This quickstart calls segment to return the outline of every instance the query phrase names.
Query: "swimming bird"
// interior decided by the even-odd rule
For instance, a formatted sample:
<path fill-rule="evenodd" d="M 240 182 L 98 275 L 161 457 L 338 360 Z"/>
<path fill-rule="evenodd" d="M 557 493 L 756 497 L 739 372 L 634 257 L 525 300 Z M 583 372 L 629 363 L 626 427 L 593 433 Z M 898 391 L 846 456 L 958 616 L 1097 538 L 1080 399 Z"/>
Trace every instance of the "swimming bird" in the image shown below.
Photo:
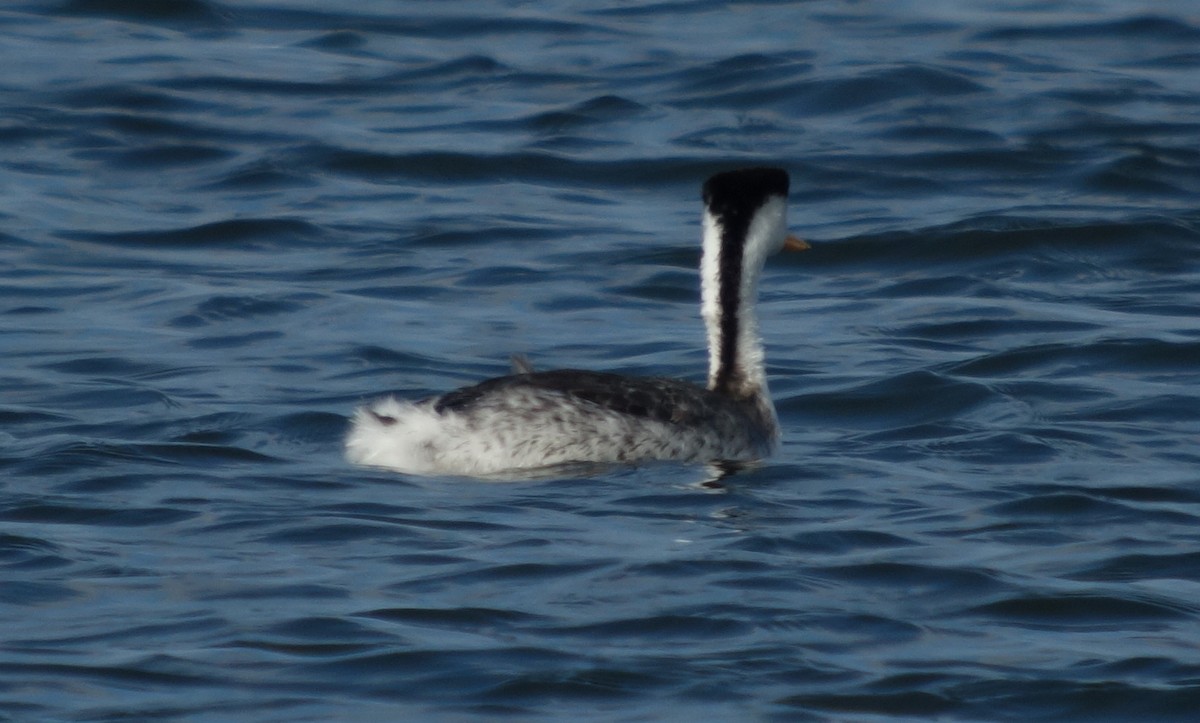
<path fill-rule="evenodd" d="M 786 232 L 786 218 L 789 177 L 783 169 L 757 167 L 714 174 L 703 184 L 703 246 L 701 264 L 701 312 L 707 331 L 709 363 L 706 387 L 670 378 L 640 377 L 573 369 L 536 372 L 524 358 L 515 359 L 512 374 L 414 402 L 387 397 L 356 409 L 345 450 L 350 462 L 419 475 L 495 476 L 574 463 L 634 463 L 662 460 L 705 463 L 759 460 L 775 451 L 780 433 L 764 370 L 764 353 L 755 310 L 759 277 L 768 256 L 782 249 L 801 250 L 809 245 Z"/>

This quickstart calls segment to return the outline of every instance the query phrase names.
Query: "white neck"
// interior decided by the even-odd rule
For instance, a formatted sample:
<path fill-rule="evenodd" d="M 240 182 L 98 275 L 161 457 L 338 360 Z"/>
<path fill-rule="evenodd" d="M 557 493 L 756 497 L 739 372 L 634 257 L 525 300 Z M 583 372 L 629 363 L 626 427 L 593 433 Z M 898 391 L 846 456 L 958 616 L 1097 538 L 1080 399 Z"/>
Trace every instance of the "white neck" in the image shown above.
<path fill-rule="evenodd" d="M 753 215 L 744 240 L 727 238 L 721 220 L 706 210 L 704 217 L 704 236 L 701 275 L 702 316 L 706 325 L 709 351 L 708 388 L 740 399 L 769 398 L 764 367 L 764 351 L 755 310 L 759 277 L 767 257 L 781 247 L 786 234 L 786 203 L 783 197 L 772 197 Z M 737 273 L 734 279 L 723 278 L 723 273 Z"/>

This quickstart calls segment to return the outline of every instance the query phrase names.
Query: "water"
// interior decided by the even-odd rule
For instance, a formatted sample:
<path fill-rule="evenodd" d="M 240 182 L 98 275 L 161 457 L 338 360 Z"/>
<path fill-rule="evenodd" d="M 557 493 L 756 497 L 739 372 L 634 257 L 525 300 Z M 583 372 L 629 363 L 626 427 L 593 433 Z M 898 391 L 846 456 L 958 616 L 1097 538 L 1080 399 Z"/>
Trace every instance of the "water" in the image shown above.
<path fill-rule="evenodd" d="M 15 720 L 470 720 L 1191 720 L 1200 706 L 1200 219 L 1199 22 L 1183 5 L 1100 2 L 987 3 L 476 3 L 70 0 L 7 4 L 0 17 L 0 346 L 0 718 Z M 665 465 L 567 479 L 503 484 L 417 479 L 348 466 L 340 456 L 349 411 L 378 392 L 424 395 L 505 371 L 509 353 L 527 352 L 536 364 L 703 378 L 703 335 L 696 315 L 699 185 L 711 171 L 766 161 L 793 172 L 792 227 L 816 248 L 772 263 L 763 282 L 763 323 L 785 444 L 768 464 L 705 487 L 703 470 Z"/>

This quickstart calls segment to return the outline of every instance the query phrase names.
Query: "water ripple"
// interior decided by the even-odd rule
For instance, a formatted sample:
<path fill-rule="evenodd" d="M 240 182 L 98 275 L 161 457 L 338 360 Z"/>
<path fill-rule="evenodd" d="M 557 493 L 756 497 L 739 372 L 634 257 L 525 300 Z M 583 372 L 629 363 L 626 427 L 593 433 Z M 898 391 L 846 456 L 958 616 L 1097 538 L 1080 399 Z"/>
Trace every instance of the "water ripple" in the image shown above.
<path fill-rule="evenodd" d="M 1050 8 L 951 4 L 647 2 L 476 5 L 369 2 L 343 8 L 308 0 L 61 0 L 10 5 L 0 15 L 6 71 L 0 96 L 0 337 L 6 364 L 0 372 L 0 609 L 0 719 L 48 719 L 794 720 L 928 718 L 963 720 L 1190 720 L 1200 706 L 1196 559 L 1200 246 L 1195 19 L 1164 5 L 1155 12 L 1067 0 Z M 510 353 L 527 353 L 539 368 L 580 367 L 703 380 L 706 359 L 696 305 L 700 182 L 718 169 L 777 163 L 792 172 L 791 221 L 813 250 L 772 260 L 762 282 L 761 323 L 784 439 L 777 457 L 735 472 L 679 465 L 576 470 L 573 477 L 492 483 L 411 478 L 346 465 L 340 449 L 352 408 L 379 393 L 418 397 L 508 371 Z"/>

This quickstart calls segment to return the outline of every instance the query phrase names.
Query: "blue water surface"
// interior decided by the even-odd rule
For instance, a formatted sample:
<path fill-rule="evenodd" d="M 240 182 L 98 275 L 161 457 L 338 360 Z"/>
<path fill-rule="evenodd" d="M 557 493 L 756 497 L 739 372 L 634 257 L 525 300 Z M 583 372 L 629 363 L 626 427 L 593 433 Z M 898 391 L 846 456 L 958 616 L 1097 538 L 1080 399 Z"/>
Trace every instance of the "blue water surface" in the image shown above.
<path fill-rule="evenodd" d="M 1200 17 L 1187 3 L 1061 2 L 475 2 L 328 2 L 313 0 L 19 0 L 0 8 L 0 720 L 963 720 L 1061 721 L 1194 720 L 1200 699 Z M 341 443 L 353 407 L 383 392 L 419 397 L 507 371 L 510 353 L 527 353 L 536 364 L 704 379 L 706 355 L 696 306 L 700 183 L 713 171 L 768 162 L 792 172 L 791 224 L 815 249 L 772 261 L 761 286 L 770 378 L 785 434 L 776 458 L 713 484 L 704 469 L 663 465 L 512 484 L 415 478 L 347 465 Z"/>

